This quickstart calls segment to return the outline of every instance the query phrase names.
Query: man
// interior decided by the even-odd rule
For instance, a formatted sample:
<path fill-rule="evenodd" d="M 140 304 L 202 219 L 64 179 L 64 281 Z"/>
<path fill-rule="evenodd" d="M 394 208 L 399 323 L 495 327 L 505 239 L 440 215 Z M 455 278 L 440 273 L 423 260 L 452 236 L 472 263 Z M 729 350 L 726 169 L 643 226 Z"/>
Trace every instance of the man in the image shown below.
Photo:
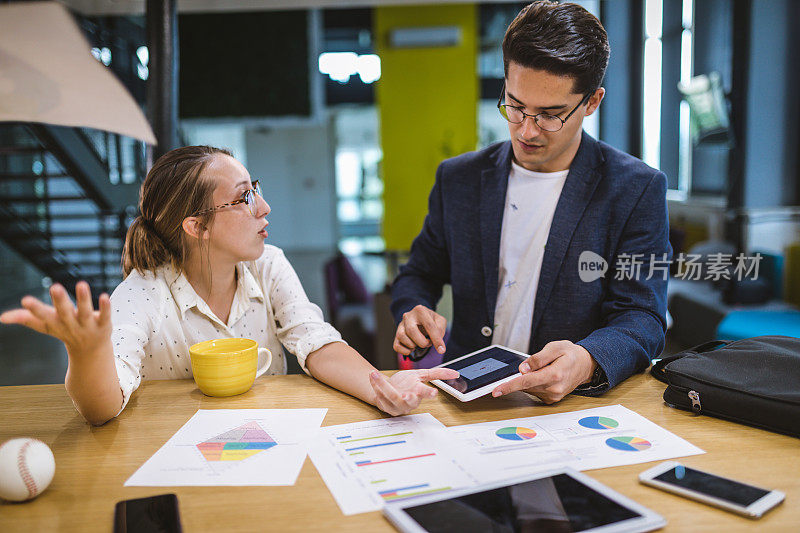
<path fill-rule="evenodd" d="M 511 140 L 444 161 L 438 169 L 422 231 L 412 244 L 410 257 L 393 284 L 392 311 L 398 324 L 393 348 L 403 356 L 432 345 L 448 360 L 495 343 L 533 355 L 519 366 L 523 375 L 494 389 L 494 397 L 522 389 L 549 404 L 571 393 L 598 395 L 644 368 L 664 347 L 667 276 L 647 272 L 614 272 L 614 265 L 626 258 L 667 261 L 671 256 L 668 235 L 665 175 L 633 157 L 595 140 L 581 130 L 584 118 L 596 112 L 606 91 L 601 87 L 610 52 L 606 32 L 598 20 L 579 5 L 539 1 L 524 8 L 507 29 L 503 43 L 505 85 L 497 107 L 508 121 Z M 452 284 L 454 316 L 449 339 L 445 347 L 446 320 L 434 311 L 444 284 Z M 587 254 L 598 269 L 604 259 L 610 268 L 605 276 L 580 274 L 580 261 L 587 265 Z"/>

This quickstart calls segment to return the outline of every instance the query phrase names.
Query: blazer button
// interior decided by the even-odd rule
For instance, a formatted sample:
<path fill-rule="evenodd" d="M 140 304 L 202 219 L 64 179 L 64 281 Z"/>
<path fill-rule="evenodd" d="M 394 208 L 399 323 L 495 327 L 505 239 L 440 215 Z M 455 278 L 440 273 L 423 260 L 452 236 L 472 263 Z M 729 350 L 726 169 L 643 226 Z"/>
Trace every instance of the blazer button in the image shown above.
<path fill-rule="evenodd" d="M 491 327 L 487 326 L 485 326 L 481 328 L 481 332 L 483 336 L 488 337 L 490 337 L 491 336 L 493 332 Z"/>

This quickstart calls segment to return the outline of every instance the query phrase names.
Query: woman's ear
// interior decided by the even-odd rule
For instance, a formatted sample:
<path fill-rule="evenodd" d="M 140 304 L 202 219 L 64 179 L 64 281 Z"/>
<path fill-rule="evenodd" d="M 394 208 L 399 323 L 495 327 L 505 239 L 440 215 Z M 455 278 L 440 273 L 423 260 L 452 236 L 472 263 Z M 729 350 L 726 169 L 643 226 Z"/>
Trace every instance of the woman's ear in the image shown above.
<path fill-rule="evenodd" d="M 184 231 L 188 236 L 198 240 L 204 238 L 207 229 L 205 225 L 196 217 L 190 217 L 185 218 L 182 222 L 182 227 Z"/>

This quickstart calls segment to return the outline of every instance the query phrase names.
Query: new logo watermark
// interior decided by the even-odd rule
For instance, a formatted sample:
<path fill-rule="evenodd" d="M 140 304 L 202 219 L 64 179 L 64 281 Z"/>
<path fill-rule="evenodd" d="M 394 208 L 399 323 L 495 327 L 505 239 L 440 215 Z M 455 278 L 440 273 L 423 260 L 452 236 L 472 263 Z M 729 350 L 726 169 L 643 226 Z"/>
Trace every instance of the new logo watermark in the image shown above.
<path fill-rule="evenodd" d="M 737 255 L 720 253 L 706 255 L 682 253 L 670 260 L 666 254 L 655 255 L 621 253 L 617 256 L 613 274 L 614 280 L 628 280 L 651 279 L 658 276 L 665 280 L 669 277 L 672 268 L 674 278 L 692 280 L 718 281 L 722 279 L 729 280 L 758 279 L 759 267 L 762 257 L 759 253 L 749 256 L 741 253 Z M 589 283 L 603 277 L 609 269 L 608 261 L 593 251 L 582 251 L 578 261 L 578 271 L 581 281 Z"/>
<path fill-rule="evenodd" d="M 603 257 L 591 251 L 583 251 L 579 257 L 579 276 L 582 282 L 592 282 L 604 276 L 608 269 L 608 263 Z"/>

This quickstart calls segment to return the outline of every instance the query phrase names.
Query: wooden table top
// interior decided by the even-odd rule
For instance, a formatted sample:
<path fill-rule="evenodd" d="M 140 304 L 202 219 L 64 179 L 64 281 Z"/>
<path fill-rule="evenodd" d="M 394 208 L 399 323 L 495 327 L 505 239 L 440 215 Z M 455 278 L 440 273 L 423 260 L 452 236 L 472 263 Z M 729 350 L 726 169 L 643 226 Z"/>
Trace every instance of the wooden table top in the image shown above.
<path fill-rule="evenodd" d="M 261 377 L 249 392 L 232 398 L 205 397 L 191 380 L 145 382 L 122 414 L 102 427 L 89 426 L 76 411 L 62 385 L 0 387 L 0 442 L 17 437 L 33 437 L 48 443 L 56 458 L 56 474 L 49 488 L 39 497 L 27 503 L 0 503 L 0 531 L 112 531 L 115 502 L 170 492 L 177 493 L 184 531 L 395 531 L 378 511 L 350 516 L 343 515 L 310 460 L 306 459 L 296 484 L 288 487 L 123 487 L 124 481 L 158 449 L 199 409 L 286 408 L 329 408 L 323 426 L 380 418 L 384 415 L 376 409 L 303 375 Z M 444 394 L 423 403 L 418 412 L 429 412 L 447 426 L 571 411 L 620 403 L 705 450 L 706 454 L 680 459 L 687 465 L 787 493 L 785 502 L 758 520 L 752 520 L 638 484 L 637 475 L 657 462 L 593 470 L 585 473 L 667 518 L 669 531 L 800 531 L 800 440 L 770 432 L 669 408 L 660 399 L 665 386 L 647 374 L 635 376 L 600 398 L 570 396 L 554 406 L 543 406 L 520 393 L 497 399 L 486 397 L 464 404 Z"/>

